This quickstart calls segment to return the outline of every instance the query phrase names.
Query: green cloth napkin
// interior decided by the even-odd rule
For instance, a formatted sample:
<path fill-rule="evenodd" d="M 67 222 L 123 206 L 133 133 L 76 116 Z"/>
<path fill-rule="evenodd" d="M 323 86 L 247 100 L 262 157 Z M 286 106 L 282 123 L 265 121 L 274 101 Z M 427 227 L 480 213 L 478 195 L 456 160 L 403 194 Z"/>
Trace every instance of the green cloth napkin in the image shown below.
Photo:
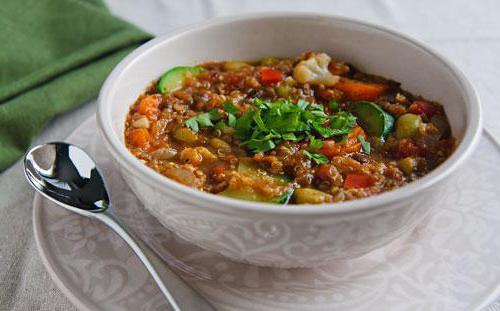
<path fill-rule="evenodd" d="M 149 40 L 151 36 L 134 26 L 110 14 L 101 0 L 2 0 L 0 6 L 0 172 L 6 168 L 23 155 L 33 139 L 54 116 L 72 109 L 96 96 L 104 80 L 114 66 L 133 49 L 143 42 Z"/>

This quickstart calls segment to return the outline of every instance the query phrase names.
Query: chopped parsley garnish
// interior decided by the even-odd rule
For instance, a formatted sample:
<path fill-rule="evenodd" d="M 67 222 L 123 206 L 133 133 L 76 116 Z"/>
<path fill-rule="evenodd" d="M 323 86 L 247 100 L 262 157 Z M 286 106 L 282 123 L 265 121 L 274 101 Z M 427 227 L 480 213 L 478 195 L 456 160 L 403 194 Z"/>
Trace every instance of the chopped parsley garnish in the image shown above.
<path fill-rule="evenodd" d="M 371 147 L 370 143 L 365 140 L 361 135 L 358 135 L 357 138 L 359 142 L 360 142 L 364 153 L 368 155 L 369 155 L 371 151 Z"/>
<path fill-rule="evenodd" d="M 302 150 L 304 155 L 305 155 L 313 160 L 317 164 L 325 164 L 329 162 L 328 158 L 324 155 L 319 153 L 313 153 L 306 150 Z"/>
<path fill-rule="evenodd" d="M 254 107 L 243 114 L 230 100 L 223 103 L 224 110 L 227 114 L 227 121 L 221 120 L 221 116 L 217 109 L 194 116 L 184 122 L 187 127 L 196 132 L 205 127 L 213 127 L 217 129 L 234 128 L 235 136 L 241 140 L 241 146 L 245 146 L 248 150 L 254 153 L 265 152 L 273 149 L 283 141 L 301 141 L 309 137 L 310 142 L 309 146 L 311 151 L 306 154 L 317 163 L 323 163 L 328 160 L 325 156 L 313 152 L 322 147 L 324 139 L 336 136 L 345 136 L 350 133 L 356 121 L 356 117 L 350 113 L 344 111 L 340 111 L 332 115 L 326 114 L 322 105 L 311 103 L 301 99 L 295 104 L 288 100 L 280 100 L 272 102 L 256 98 L 252 103 Z M 215 126 L 214 121 L 219 121 Z"/>
<path fill-rule="evenodd" d="M 220 116 L 216 108 L 209 111 L 209 112 L 196 115 L 192 117 L 185 121 L 185 125 L 192 130 L 192 131 L 197 132 L 199 131 L 200 127 L 213 127 L 214 125 L 212 121 L 216 121 L 220 119 Z"/>
<path fill-rule="evenodd" d="M 351 132 L 352 128 L 356 121 L 356 117 L 347 112 L 340 112 L 333 115 L 327 115 L 324 111 L 324 106 L 313 103 L 310 103 L 304 100 L 300 100 L 295 104 L 288 100 L 280 100 L 272 102 L 256 99 L 252 102 L 255 108 L 248 111 L 236 120 L 235 127 L 235 133 L 238 138 L 242 140 L 242 146 L 246 146 L 250 151 L 255 153 L 267 151 L 273 149 L 280 143 L 285 140 L 294 141 L 298 141 L 318 135 L 324 138 L 346 134 Z M 320 148 L 322 143 L 320 139 L 315 140 L 311 139 L 314 149 Z M 228 104 L 226 111 L 230 109 Z"/>

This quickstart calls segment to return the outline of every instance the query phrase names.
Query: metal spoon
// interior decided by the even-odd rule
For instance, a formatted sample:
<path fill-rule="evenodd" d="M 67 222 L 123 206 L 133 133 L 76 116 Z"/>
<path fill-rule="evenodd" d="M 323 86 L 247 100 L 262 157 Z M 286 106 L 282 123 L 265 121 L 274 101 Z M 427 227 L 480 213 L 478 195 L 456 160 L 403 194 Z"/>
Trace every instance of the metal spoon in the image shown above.
<path fill-rule="evenodd" d="M 24 160 L 25 175 L 33 187 L 48 199 L 71 211 L 81 215 L 100 220 L 123 238 L 141 260 L 155 281 L 172 308 L 176 311 L 181 310 L 161 279 L 157 271 L 141 249 L 134 238 L 130 235 L 114 215 L 104 182 L 92 158 L 84 151 L 76 146 L 60 142 L 54 142 L 37 146 L 28 151 Z"/>

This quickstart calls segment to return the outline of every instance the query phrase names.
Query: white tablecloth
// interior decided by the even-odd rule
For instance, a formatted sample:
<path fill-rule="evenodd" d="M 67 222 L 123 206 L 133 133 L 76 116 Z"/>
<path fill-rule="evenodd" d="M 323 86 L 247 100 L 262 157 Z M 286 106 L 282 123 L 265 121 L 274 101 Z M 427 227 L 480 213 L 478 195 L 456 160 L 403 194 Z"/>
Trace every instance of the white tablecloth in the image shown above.
<path fill-rule="evenodd" d="M 247 1 L 227 0 L 106 0 L 112 12 L 156 35 L 160 35 L 178 27 L 215 17 L 238 13 L 280 11 L 302 11 L 326 13 L 352 17 L 383 25 L 403 32 L 427 43 L 449 58 L 463 70 L 473 83 L 481 96 L 485 113 L 485 124 L 496 136 L 500 136 L 500 107 L 497 101 L 500 95 L 500 0 L 415 0 L 270 0 Z M 0 175 L 0 310 L 76 310 L 55 286 L 40 262 L 33 238 L 31 218 L 33 193 L 24 180 L 19 162 Z M 62 140 L 75 128 L 95 112 L 95 100 L 74 111 L 56 118 L 35 142 Z M 500 310 L 500 303 L 489 308 L 491 310 Z"/>

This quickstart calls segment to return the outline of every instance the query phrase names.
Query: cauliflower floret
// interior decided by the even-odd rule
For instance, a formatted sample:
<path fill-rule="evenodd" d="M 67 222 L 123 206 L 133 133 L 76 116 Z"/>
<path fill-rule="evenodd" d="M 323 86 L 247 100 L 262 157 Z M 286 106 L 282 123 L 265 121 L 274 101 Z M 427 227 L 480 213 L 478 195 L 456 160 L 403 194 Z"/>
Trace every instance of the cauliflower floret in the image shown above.
<path fill-rule="evenodd" d="M 331 60 L 330 56 L 324 53 L 318 53 L 316 54 L 312 54 L 309 59 L 300 61 L 295 67 L 293 72 L 293 76 L 295 80 L 302 84 L 306 83 L 313 84 L 323 84 L 326 86 L 332 86 L 340 80 L 340 76 L 334 75 L 329 71 L 328 66 Z"/>

